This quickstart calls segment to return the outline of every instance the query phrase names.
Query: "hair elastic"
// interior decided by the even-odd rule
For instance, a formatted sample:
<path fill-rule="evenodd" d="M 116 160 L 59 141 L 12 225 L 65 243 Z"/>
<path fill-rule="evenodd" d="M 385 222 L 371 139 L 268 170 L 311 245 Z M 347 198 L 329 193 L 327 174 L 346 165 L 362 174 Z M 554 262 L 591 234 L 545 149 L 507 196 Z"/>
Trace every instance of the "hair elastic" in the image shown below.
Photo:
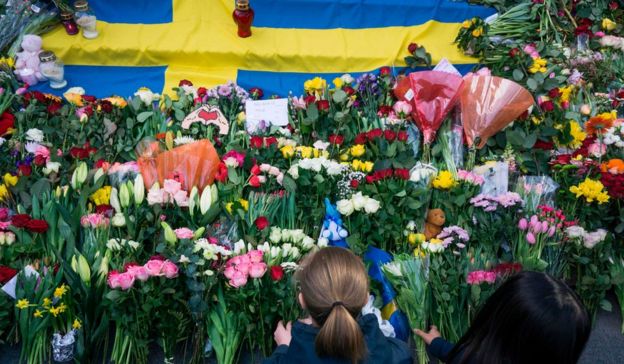
<path fill-rule="evenodd" d="M 332 309 L 337 306 L 343 306 L 343 307 L 345 306 L 343 302 L 341 301 L 337 301 L 332 304 Z"/>

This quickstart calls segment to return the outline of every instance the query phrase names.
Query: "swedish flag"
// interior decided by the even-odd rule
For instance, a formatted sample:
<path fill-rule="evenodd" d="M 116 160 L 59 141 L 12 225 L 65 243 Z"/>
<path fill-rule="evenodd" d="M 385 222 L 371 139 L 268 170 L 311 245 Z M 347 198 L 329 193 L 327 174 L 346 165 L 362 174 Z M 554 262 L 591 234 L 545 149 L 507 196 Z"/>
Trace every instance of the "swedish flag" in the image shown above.
<path fill-rule="evenodd" d="M 209 87 L 232 80 L 245 87 L 260 87 L 268 94 L 286 95 L 290 91 L 298 92 L 304 80 L 316 75 L 331 79 L 344 73 L 358 74 L 375 70 L 383 66 L 403 67 L 407 45 L 412 42 L 423 44 L 432 55 L 434 63 L 445 57 L 466 73 L 475 61 L 461 54 L 452 43 L 463 20 L 476 16 L 484 17 L 493 14 L 493 9 L 450 0 L 252 0 L 251 5 L 256 14 L 252 37 L 239 39 L 232 17 L 234 0 L 91 0 L 90 4 L 98 18 L 99 37 L 93 40 L 67 35 L 61 26 L 44 37 L 44 48 L 55 52 L 66 64 L 68 86 L 83 86 L 91 94 L 102 96 L 113 94 L 128 96 L 141 86 L 146 86 L 155 91 L 167 90 L 177 85 L 180 79 L 189 79 L 197 85 Z"/>

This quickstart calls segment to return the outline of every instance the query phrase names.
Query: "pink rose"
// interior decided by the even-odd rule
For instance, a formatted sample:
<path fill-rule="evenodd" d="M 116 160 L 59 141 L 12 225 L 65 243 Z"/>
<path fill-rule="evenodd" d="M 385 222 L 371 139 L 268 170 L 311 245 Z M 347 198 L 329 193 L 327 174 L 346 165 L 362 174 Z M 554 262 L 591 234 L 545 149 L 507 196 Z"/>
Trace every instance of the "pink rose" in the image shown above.
<path fill-rule="evenodd" d="M 245 265 L 249 265 L 251 262 L 250 256 L 247 254 L 240 256 L 240 260 L 238 264 Z"/>
<path fill-rule="evenodd" d="M 236 270 L 233 266 L 227 266 L 224 271 L 224 276 L 230 280 L 234 277 L 237 271 Z"/>
<path fill-rule="evenodd" d="M 163 264 L 164 266 L 164 261 L 160 260 L 149 260 L 144 266 L 150 276 L 162 276 L 165 274 L 162 272 Z"/>
<path fill-rule="evenodd" d="M 237 271 L 232 278 L 232 279 L 229 280 L 229 284 L 234 287 L 237 288 L 246 285 L 248 279 L 247 275 Z"/>
<path fill-rule="evenodd" d="M 164 262 L 162 269 L 166 278 L 174 278 L 178 276 L 178 267 L 172 262 L 168 260 Z"/>
<path fill-rule="evenodd" d="M 140 281 L 146 281 L 149 277 L 150 276 L 148 272 L 144 266 L 140 266 L 134 265 L 127 268 L 127 273 L 131 274 L 134 278 Z"/>
<path fill-rule="evenodd" d="M 120 284 L 119 283 L 119 272 L 115 270 L 112 271 L 108 273 L 107 282 L 110 288 L 113 289 L 119 288 Z"/>
<path fill-rule="evenodd" d="M 235 256 L 233 257 L 227 261 L 226 266 L 235 266 L 241 263 L 241 256 Z"/>
<path fill-rule="evenodd" d="M 181 190 L 181 183 L 177 181 L 170 179 L 165 179 L 164 184 L 164 188 L 163 186 L 164 191 L 173 196 L 178 192 Z"/>
<path fill-rule="evenodd" d="M 121 273 L 117 276 L 118 284 L 119 282 L 119 287 L 123 290 L 127 290 L 131 288 L 132 287 L 135 280 L 135 277 L 131 274 L 127 272 L 125 273 Z"/>
<path fill-rule="evenodd" d="M 235 269 L 239 272 L 240 272 L 246 275 L 248 274 L 251 268 L 252 264 L 253 263 L 246 262 L 248 263 L 243 263 L 236 265 Z"/>
<path fill-rule="evenodd" d="M 252 263 L 258 263 L 263 262 L 263 252 L 259 250 L 251 250 L 247 255 L 249 256 L 251 264 Z"/>
<path fill-rule="evenodd" d="M 183 228 L 179 228 L 174 230 L 175 233 L 177 238 L 180 239 L 192 239 L 194 235 L 193 231 L 191 229 L 184 227 Z"/>
<path fill-rule="evenodd" d="M 249 275 L 253 278 L 260 278 L 266 273 L 267 269 L 267 265 L 263 262 L 261 263 L 253 263 L 250 268 L 249 271 Z"/>

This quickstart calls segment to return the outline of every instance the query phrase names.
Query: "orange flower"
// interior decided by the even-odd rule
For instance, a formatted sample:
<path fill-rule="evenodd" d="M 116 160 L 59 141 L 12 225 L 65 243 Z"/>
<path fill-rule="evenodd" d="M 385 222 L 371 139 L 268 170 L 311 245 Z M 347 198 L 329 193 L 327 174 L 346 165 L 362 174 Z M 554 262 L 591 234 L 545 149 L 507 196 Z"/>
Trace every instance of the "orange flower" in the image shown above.
<path fill-rule="evenodd" d="M 586 132 L 590 135 L 595 135 L 602 134 L 613 125 L 614 118 L 612 113 L 603 113 L 593 117 L 588 120 L 585 125 Z"/>
<path fill-rule="evenodd" d="M 624 174 L 624 160 L 620 159 L 612 159 L 605 163 L 602 163 L 601 167 L 601 171 L 604 172 L 608 172 L 612 174 Z"/>

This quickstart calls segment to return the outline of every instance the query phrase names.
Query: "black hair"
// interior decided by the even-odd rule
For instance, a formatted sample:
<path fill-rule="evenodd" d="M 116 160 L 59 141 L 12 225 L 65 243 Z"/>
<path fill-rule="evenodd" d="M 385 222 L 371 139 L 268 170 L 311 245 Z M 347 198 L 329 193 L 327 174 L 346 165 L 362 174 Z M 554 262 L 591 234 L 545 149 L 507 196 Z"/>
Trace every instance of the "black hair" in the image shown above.
<path fill-rule="evenodd" d="M 526 363 L 572 364 L 577 362 L 587 342 L 591 329 L 591 320 L 588 312 L 575 292 L 564 283 L 544 273 L 525 271 L 512 276 L 496 290 L 479 311 L 468 330 L 449 354 L 447 363 L 460 363 L 509 364 Z"/>

